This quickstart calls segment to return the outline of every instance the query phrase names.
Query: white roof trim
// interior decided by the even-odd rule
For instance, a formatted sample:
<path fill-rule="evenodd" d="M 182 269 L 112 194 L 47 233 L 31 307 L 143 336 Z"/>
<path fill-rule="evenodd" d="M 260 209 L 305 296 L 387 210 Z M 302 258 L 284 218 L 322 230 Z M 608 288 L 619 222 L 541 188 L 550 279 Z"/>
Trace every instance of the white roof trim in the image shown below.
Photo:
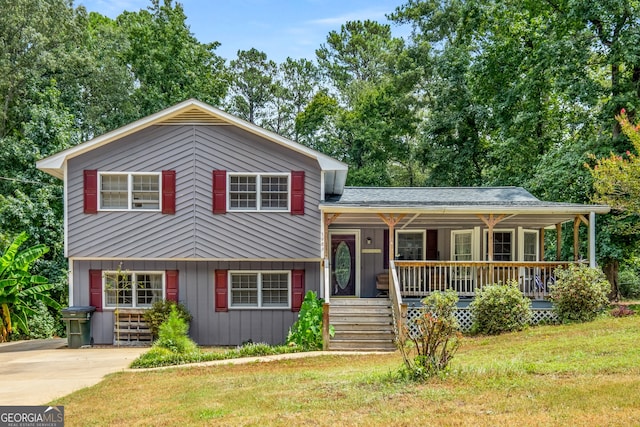
<path fill-rule="evenodd" d="M 304 146 L 272 132 L 268 131 L 200 101 L 194 99 L 190 99 L 185 101 L 90 140 L 36 162 L 37 168 L 64 180 L 64 165 L 67 160 L 105 145 L 116 140 L 153 125 L 160 123 L 194 107 L 221 119 L 244 130 L 264 138 L 307 156 L 317 160 L 321 169 L 343 172 L 342 186 L 343 188 L 348 168 L 346 164 L 310 148 Z"/>
<path fill-rule="evenodd" d="M 320 205 L 320 211 L 328 213 L 369 213 L 374 214 L 378 213 L 387 214 L 391 213 L 400 214 L 420 213 L 425 214 L 487 214 L 494 213 L 507 214 L 541 214 L 554 215 L 559 214 L 563 215 L 568 214 L 587 214 L 591 212 L 599 214 L 607 214 L 610 210 L 610 206 L 594 205 L 582 205 L 546 206 L 533 206 L 519 207 L 499 205 L 499 204 L 489 206 L 483 205 L 482 206 L 470 204 L 462 206 L 448 206 L 444 205 L 438 206 L 387 206 L 383 207 L 377 206 L 339 206 L 328 204 Z"/>

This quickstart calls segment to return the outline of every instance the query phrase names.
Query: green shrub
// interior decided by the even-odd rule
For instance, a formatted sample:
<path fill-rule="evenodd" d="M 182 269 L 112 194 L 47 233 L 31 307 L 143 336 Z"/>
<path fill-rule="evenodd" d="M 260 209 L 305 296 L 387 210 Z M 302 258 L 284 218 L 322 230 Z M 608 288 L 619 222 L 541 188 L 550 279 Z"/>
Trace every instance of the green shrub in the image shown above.
<path fill-rule="evenodd" d="M 280 354 L 295 353 L 300 351 L 299 347 L 286 345 L 272 346 L 262 343 L 250 343 L 222 352 L 205 352 L 198 349 L 188 353 L 175 353 L 168 348 L 154 346 L 135 360 L 131 365 L 132 368 L 146 368 L 212 361 L 233 359 L 244 357 L 251 357 L 275 355 Z"/>
<path fill-rule="evenodd" d="M 35 311 L 28 319 L 27 323 L 29 328 L 26 338 L 31 339 L 45 339 L 53 337 L 56 332 L 56 321 L 45 304 L 37 300 L 34 305 Z"/>
<path fill-rule="evenodd" d="M 154 343 L 153 346 L 168 349 L 174 353 L 183 354 L 193 352 L 197 350 L 197 345 L 188 337 L 188 325 L 185 320 L 181 317 L 176 307 L 171 307 L 171 310 L 166 321 L 161 324 L 159 329 L 158 338 Z"/>
<path fill-rule="evenodd" d="M 640 277 L 637 272 L 632 269 L 625 269 L 620 271 L 619 276 L 619 290 L 622 297 L 626 299 L 633 299 L 640 298 Z"/>
<path fill-rule="evenodd" d="M 154 346 L 149 350 L 133 361 L 131 365 L 132 368 L 150 368 L 164 366 L 179 365 L 189 363 L 196 363 L 202 361 L 202 354 L 198 349 L 190 353 L 177 353 L 167 348 Z"/>
<path fill-rule="evenodd" d="M 187 308 L 181 303 L 177 303 L 173 301 L 161 300 L 153 303 L 152 307 L 144 312 L 143 316 L 145 320 L 149 325 L 152 334 L 155 340 L 158 338 L 160 325 L 166 321 L 171 311 L 172 307 L 175 307 L 179 316 L 188 324 L 190 324 L 192 317 Z"/>
<path fill-rule="evenodd" d="M 418 316 L 408 321 L 402 334 L 408 339 L 405 343 L 400 343 L 399 348 L 403 356 L 404 366 L 400 372 L 400 376 L 412 380 L 423 381 L 446 370 L 460 345 L 461 336 L 455 316 L 456 304 L 458 300 L 457 293 L 451 289 L 444 292 L 435 291 L 421 301 L 423 305 L 420 309 Z"/>
<path fill-rule="evenodd" d="M 592 320 L 600 313 L 607 308 L 609 303 L 608 296 L 610 289 L 610 284 L 601 270 L 597 268 L 591 268 L 582 264 L 578 266 L 572 264 L 567 268 L 559 268 L 555 270 L 555 284 L 551 286 L 549 299 L 553 302 L 554 309 L 560 320 L 565 323 L 574 321 L 583 322 Z"/>
<path fill-rule="evenodd" d="M 298 320 L 293 324 L 288 333 L 287 342 L 290 345 L 296 345 L 300 347 L 305 351 L 321 350 L 323 346 L 322 320 L 323 316 L 323 306 L 324 300 L 317 297 L 314 291 L 308 291 L 306 294 L 300 309 Z M 330 335 L 333 336 L 334 332 L 334 328 L 329 326 Z"/>
<path fill-rule="evenodd" d="M 475 298 L 470 305 L 470 309 L 474 320 L 471 331 L 483 334 L 494 335 L 506 332 L 521 330 L 527 326 L 530 321 L 532 315 L 531 308 L 531 301 L 520 292 L 517 281 L 512 281 L 505 284 L 497 284 L 485 286 L 478 291 Z"/>

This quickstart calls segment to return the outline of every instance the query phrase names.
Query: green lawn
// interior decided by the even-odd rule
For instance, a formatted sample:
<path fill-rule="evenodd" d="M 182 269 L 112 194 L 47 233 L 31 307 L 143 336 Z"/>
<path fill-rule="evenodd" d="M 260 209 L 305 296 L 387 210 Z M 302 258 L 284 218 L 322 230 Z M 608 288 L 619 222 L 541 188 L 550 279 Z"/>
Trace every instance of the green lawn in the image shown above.
<path fill-rule="evenodd" d="M 98 385 L 74 393 L 53 403 L 65 406 L 65 425 L 232 425 L 327 426 L 344 425 L 383 426 L 387 425 L 518 426 L 619 426 L 640 425 L 640 316 L 619 319 L 608 318 L 581 325 L 535 327 L 523 332 L 493 337 L 466 338 L 452 365 L 449 376 L 423 384 L 400 382 L 395 374 L 402 363 L 399 353 L 365 356 L 333 356 L 264 363 L 120 373 L 112 375 Z"/>

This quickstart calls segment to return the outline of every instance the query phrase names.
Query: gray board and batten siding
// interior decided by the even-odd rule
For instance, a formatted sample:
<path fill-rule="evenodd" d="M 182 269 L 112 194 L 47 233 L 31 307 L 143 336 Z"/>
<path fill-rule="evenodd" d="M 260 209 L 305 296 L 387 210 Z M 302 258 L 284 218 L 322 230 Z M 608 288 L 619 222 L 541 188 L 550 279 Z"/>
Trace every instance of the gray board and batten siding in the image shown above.
<path fill-rule="evenodd" d="M 186 305 L 193 317 L 189 334 L 199 345 L 239 345 L 248 340 L 273 344 L 285 343 L 289 328 L 297 320 L 298 314 L 289 308 L 275 309 L 235 309 L 230 307 L 228 312 L 215 312 L 215 270 L 305 270 L 305 290 L 320 291 L 320 264 L 316 262 L 287 262 L 249 261 L 245 262 L 203 261 L 125 261 L 87 260 L 73 262 L 74 284 L 73 294 L 76 306 L 90 306 L 89 270 L 115 271 L 120 265 L 121 270 L 138 271 L 154 271 L 177 270 L 179 283 L 178 300 Z M 92 313 L 92 336 L 95 344 L 113 344 L 113 328 L 114 310 L 105 308 L 100 312 Z"/>
<path fill-rule="evenodd" d="M 70 159 L 67 166 L 67 228 L 68 232 L 67 253 L 68 257 L 98 258 L 207 259 L 317 259 L 321 258 L 320 243 L 320 212 L 318 206 L 321 196 L 321 170 L 316 160 L 233 126 L 217 125 L 183 125 L 176 126 L 154 125 Z M 145 172 L 176 171 L 176 214 L 169 215 L 158 212 L 100 212 L 86 215 L 83 211 L 83 170 Z M 305 172 L 305 215 L 297 215 L 281 212 L 229 212 L 222 214 L 212 214 L 212 170 L 225 170 L 229 172 L 270 173 L 297 170 Z"/>

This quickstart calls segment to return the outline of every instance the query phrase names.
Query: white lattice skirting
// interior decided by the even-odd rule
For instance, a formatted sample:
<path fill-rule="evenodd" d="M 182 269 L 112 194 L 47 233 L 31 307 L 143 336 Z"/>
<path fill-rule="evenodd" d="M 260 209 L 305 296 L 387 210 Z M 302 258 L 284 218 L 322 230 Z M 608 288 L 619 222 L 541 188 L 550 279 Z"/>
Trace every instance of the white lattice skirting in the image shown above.
<path fill-rule="evenodd" d="M 529 324 L 533 325 L 558 323 L 557 315 L 549 308 L 532 308 L 532 318 Z M 466 308 L 458 308 L 455 313 L 461 332 L 466 332 L 470 331 L 473 323 L 473 317 L 470 309 Z M 420 314 L 420 307 L 408 307 L 407 312 L 407 324 L 409 327 L 409 333 L 413 336 L 415 332 L 415 327 L 412 321 L 414 319 Z"/>

